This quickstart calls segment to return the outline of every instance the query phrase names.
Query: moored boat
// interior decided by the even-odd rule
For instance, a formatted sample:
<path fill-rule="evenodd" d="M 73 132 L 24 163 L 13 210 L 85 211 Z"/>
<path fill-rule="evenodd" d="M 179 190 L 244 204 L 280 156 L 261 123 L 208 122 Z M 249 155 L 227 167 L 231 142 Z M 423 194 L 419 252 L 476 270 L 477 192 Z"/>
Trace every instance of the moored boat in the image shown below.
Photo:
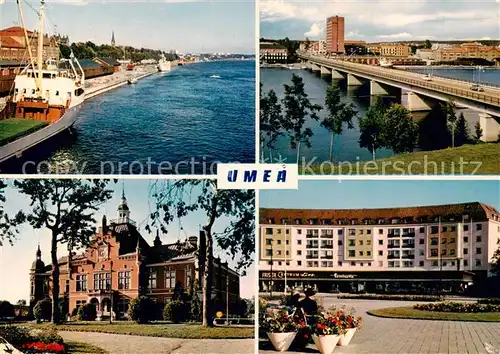
<path fill-rule="evenodd" d="M 77 119 L 77 113 L 85 96 L 84 84 L 85 80 L 85 74 L 77 59 L 72 54 L 70 60 L 63 60 L 59 63 L 52 59 L 43 60 L 43 25 L 45 0 L 41 0 L 41 4 L 39 13 L 40 23 L 36 62 L 33 57 L 22 12 L 21 0 L 17 2 L 25 31 L 26 40 L 30 63 L 14 80 L 14 89 L 9 108 L 15 118 L 22 119 L 30 119 L 44 121 L 47 125 L 43 128 L 0 147 L 0 162 L 7 160 L 15 156 L 19 156 L 25 151 L 71 127 Z M 63 69 L 58 65 L 62 63 L 66 64 Z"/>
<path fill-rule="evenodd" d="M 167 72 L 171 70 L 171 62 L 167 60 L 166 59 L 163 53 L 162 53 L 159 62 L 158 60 L 158 65 L 157 67 L 159 72 Z"/>

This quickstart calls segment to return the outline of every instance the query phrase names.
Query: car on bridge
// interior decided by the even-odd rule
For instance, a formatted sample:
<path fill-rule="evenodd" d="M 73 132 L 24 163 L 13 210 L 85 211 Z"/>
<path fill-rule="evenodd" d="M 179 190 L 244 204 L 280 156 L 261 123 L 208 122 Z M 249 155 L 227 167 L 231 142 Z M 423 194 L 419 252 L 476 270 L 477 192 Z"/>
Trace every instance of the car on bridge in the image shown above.
<path fill-rule="evenodd" d="M 428 74 L 422 77 L 422 79 L 426 81 L 432 81 L 432 78 L 430 74 Z"/>
<path fill-rule="evenodd" d="M 470 88 L 472 91 L 483 92 L 484 92 L 484 88 L 477 84 L 473 84 Z"/>

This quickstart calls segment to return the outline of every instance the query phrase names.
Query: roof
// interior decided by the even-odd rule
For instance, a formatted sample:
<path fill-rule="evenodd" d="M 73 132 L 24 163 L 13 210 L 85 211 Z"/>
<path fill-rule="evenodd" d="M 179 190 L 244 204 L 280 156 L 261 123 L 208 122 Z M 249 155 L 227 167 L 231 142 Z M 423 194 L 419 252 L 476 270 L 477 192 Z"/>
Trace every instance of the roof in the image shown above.
<path fill-rule="evenodd" d="M 82 68 L 83 69 L 97 69 L 101 68 L 101 64 L 98 63 L 90 59 L 79 59 L 78 61 Z"/>
<path fill-rule="evenodd" d="M 485 221 L 489 219 L 499 220 L 500 214 L 495 208 L 479 202 L 474 202 L 470 203 L 411 207 L 395 208 L 367 209 L 276 209 L 260 208 L 260 223 L 263 224 L 309 224 L 308 220 L 327 220 L 334 224 L 339 224 L 335 221 L 358 220 L 358 221 L 369 220 L 376 221 L 381 219 L 385 220 L 396 219 L 410 219 L 407 223 L 429 221 L 434 222 L 434 218 L 439 216 L 444 217 L 453 217 L 457 220 L 461 220 L 462 215 L 468 214 L 475 221 Z"/>
<path fill-rule="evenodd" d="M 1 47 L 6 48 L 25 48 L 24 43 L 22 43 L 9 36 L 1 35 L 0 37 L 0 41 Z"/>
<path fill-rule="evenodd" d="M 122 65 L 115 59 L 110 57 L 98 57 L 93 59 L 94 61 L 97 60 L 105 63 L 110 66 L 118 66 Z"/>
<path fill-rule="evenodd" d="M 1 30 L 0 31 L 0 35 L 20 36 L 24 36 L 24 28 L 19 26 L 14 26 Z M 35 33 L 27 29 L 27 32 L 29 35 Z"/>
<path fill-rule="evenodd" d="M 260 49 L 285 49 L 287 48 L 277 43 L 266 43 L 262 42 L 261 44 L 260 42 Z"/>
<path fill-rule="evenodd" d="M 187 241 L 182 243 L 178 242 L 171 244 L 167 244 L 156 247 L 151 247 L 148 253 L 147 262 L 151 264 L 154 263 L 158 263 L 168 261 L 177 261 L 181 260 L 188 259 L 195 257 L 197 253 L 197 247 Z"/>

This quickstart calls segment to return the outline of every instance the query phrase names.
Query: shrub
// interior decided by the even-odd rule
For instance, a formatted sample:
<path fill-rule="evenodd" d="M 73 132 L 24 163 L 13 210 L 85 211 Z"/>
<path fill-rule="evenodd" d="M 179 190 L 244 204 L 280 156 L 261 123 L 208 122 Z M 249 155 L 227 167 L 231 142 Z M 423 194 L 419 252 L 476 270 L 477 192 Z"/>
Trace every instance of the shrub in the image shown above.
<path fill-rule="evenodd" d="M 484 299 L 479 299 L 477 302 L 480 304 L 489 304 L 500 305 L 500 298 L 486 298 Z"/>
<path fill-rule="evenodd" d="M 163 312 L 163 319 L 169 321 L 173 321 L 171 322 L 178 323 L 185 322 L 187 318 L 187 307 L 185 303 L 181 301 L 177 300 L 172 300 L 165 305 Z"/>
<path fill-rule="evenodd" d="M 147 323 L 152 320 L 156 318 L 157 307 L 153 300 L 149 298 L 144 296 L 140 296 L 132 300 L 128 311 L 128 315 L 130 319 L 138 323 L 142 324 Z"/>
<path fill-rule="evenodd" d="M 339 295 L 337 299 L 352 299 L 375 300 L 387 300 L 410 301 L 430 301 L 432 302 L 441 301 L 445 300 L 443 296 L 427 295 L 387 295 L 365 294 L 360 295 Z"/>
<path fill-rule="evenodd" d="M 21 345 L 21 344 L 29 342 L 33 340 L 33 338 L 30 333 L 30 329 L 20 326 L 0 326 L 0 337 L 4 338 L 8 342 L 15 346 Z"/>
<path fill-rule="evenodd" d="M 439 312 L 469 313 L 497 312 L 500 312 L 500 305 L 490 304 L 469 303 L 457 302 L 442 302 L 438 303 L 422 304 L 417 304 L 412 307 L 417 310 Z"/>
<path fill-rule="evenodd" d="M 198 295 L 195 294 L 192 298 L 190 304 L 190 318 L 192 321 L 201 322 L 202 320 L 202 303 Z"/>
<path fill-rule="evenodd" d="M 60 298 L 59 301 L 59 306 L 61 319 L 66 320 L 66 318 L 69 312 L 69 303 L 67 298 Z"/>
<path fill-rule="evenodd" d="M 33 309 L 33 314 L 36 319 L 41 321 L 46 320 L 44 321 L 49 321 L 51 320 L 52 312 L 52 303 L 49 297 L 44 299 L 37 302 Z"/>
<path fill-rule="evenodd" d="M 96 307 L 93 303 L 87 303 L 82 305 L 78 308 L 77 315 L 79 320 L 84 321 L 93 321 L 95 320 L 97 316 L 97 312 Z"/>
<path fill-rule="evenodd" d="M 15 317 L 15 314 L 14 307 L 10 302 L 6 301 L 0 301 L 0 318 L 11 318 Z"/>

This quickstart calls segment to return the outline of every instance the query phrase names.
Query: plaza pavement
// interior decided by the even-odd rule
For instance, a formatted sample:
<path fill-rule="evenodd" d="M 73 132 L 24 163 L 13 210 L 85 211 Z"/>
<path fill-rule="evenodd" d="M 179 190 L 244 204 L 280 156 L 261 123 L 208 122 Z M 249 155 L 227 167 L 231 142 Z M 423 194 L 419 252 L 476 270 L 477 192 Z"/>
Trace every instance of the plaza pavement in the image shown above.
<path fill-rule="evenodd" d="M 99 347 L 107 351 L 111 354 L 191 354 L 203 353 L 204 354 L 219 353 L 244 354 L 255 352 L 254 339 L 179 339 L 125 335 L 110 334 L 91 332 L 75 332 L 59 331 L 59 334 L 63 337 L 65 341 L 72 341 L 88 343 Z"/>
<path fill-rule="evenodd" d="M 500 354 L 500 323 L 486 322 L 442 321 L 378 318 L 369 315 L 365 312 L 371 309 L 404 306 L 408 306 L 418 303 L 403 301 L 353 300 L 342 300 L 332 296 L 324 296 L 323 300 L 325 309 L 334 304 L 338 306 L 345 305 L 348 309 L 354 307 L 357 314 L 363 317 L 362 327 L 355 335 L 348 347 L 336 347 L 334 354 L 366 354 L 377 353 L 390 354 L 451 353 L 456 354 L 468 353 Z M 268 341 L 261 339 L 259 343 L 259 353 L 276 353 Z M 319 353 L 313 345 L 309 345 L 305 353 Z"/>

